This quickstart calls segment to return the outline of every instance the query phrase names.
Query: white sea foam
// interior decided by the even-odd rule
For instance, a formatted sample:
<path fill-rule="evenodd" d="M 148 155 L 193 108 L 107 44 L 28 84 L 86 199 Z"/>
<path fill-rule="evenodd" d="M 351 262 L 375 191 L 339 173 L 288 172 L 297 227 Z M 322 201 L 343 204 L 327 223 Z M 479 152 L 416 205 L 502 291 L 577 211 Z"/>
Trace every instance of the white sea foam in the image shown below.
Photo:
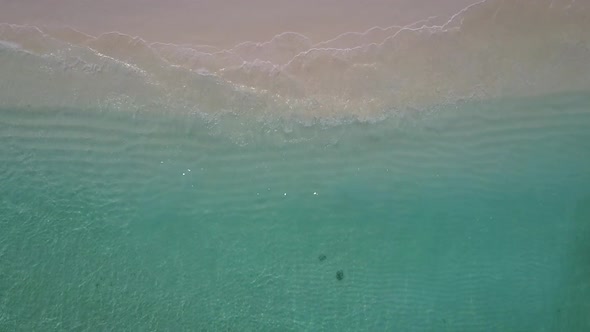
<path fill-rule="evenodd" d="M 265 43 L 245 42 L 224 50 L 208 45 L 179 45 L 147 42 L 143 39 L 116 32 L 92 36 L 67 28 L 53 28 L 0 24 L 0 106 L 63 107 L 91 108 L 116 106 L 214 115 L 222 113 L 249 114 L 259 117 L 279 117 L 329 121 L 344 119 L 374 120 L 395 111 L 468 99 L 531 95 L 590 89 L 590 5 L 580 1 L 521 1 L 516 3 L 499 0 L 487 0 L 469 6 L 449 18 L 429 18 L 407 26 L 375 27 L 363 32 L 347 32 L 321 43 L 313 43 L 307 36 L 294 32 L 281 33 Z"/>

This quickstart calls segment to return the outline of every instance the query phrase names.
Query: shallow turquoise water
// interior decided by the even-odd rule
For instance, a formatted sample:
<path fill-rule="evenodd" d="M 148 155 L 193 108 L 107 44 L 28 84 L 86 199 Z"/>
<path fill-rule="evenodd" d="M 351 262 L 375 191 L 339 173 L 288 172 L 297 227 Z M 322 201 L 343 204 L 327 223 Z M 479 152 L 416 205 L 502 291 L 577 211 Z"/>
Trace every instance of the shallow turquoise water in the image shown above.
<path fill-rule="evenodd" d="M 590 94 L 572 94 L 459 105 L 370 124 L 353 123 L 334 127 L 246 124 L 229 133 L 194 116 L 140 114 L 122 111 L 1 109 L 0 123 L 0 331 L 182 331 L 590 331 L 590 153 Z M 335 278 L 338 270 L 345 272 L 342 281 Z"/>

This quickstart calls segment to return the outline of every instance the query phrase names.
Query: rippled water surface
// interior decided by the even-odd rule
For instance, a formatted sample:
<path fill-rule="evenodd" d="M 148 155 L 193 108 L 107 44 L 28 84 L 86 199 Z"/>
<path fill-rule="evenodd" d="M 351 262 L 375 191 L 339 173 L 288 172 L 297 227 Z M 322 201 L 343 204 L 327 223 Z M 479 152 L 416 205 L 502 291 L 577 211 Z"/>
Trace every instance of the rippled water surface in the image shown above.
<path fill-rule="evenodd" d="M 59 0 L 46 2 L 0 0 L 0 223 L 0 331 L 590 331 L 590 51 L 590 2 L 578 0 L 467 1 L 404 0 L 355 2 L 275 1 L 263 10 L 250 1 L 228 9 L 213 1 L 105 1 L 93 3 Z"/>
<path fill-rule="evenodd" d="M 249 330 L 336 331 L 385 330 L 416 331 L 580 331 L 590 328 L 590 171 L 590 98 L 585 93 L 462 104 L 373 123 L 353 123 L 336 126 L 274 126 L 255 124 L 239 127 L 231 138 L 198 117 L 68 109 L 0 109 L 0 330 L 142 330 L 245 331 Z"/>

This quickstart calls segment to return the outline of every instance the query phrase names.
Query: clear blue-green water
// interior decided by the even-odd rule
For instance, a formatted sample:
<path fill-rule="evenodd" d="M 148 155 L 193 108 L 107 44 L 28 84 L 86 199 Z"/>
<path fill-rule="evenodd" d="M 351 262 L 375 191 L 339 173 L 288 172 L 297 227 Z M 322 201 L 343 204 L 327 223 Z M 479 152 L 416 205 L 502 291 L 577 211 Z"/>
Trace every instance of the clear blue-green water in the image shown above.
<path fill-rule="evenodd" d="M 590 331 L 590 95 L 581 93 L 454 105 L 425 113 L 407 114 L 379 122 L 318 126 L 245 124 L 230 134 L 194 116 L 101 110 L 51 109 L 0 109 L 0 331 Z"/>

